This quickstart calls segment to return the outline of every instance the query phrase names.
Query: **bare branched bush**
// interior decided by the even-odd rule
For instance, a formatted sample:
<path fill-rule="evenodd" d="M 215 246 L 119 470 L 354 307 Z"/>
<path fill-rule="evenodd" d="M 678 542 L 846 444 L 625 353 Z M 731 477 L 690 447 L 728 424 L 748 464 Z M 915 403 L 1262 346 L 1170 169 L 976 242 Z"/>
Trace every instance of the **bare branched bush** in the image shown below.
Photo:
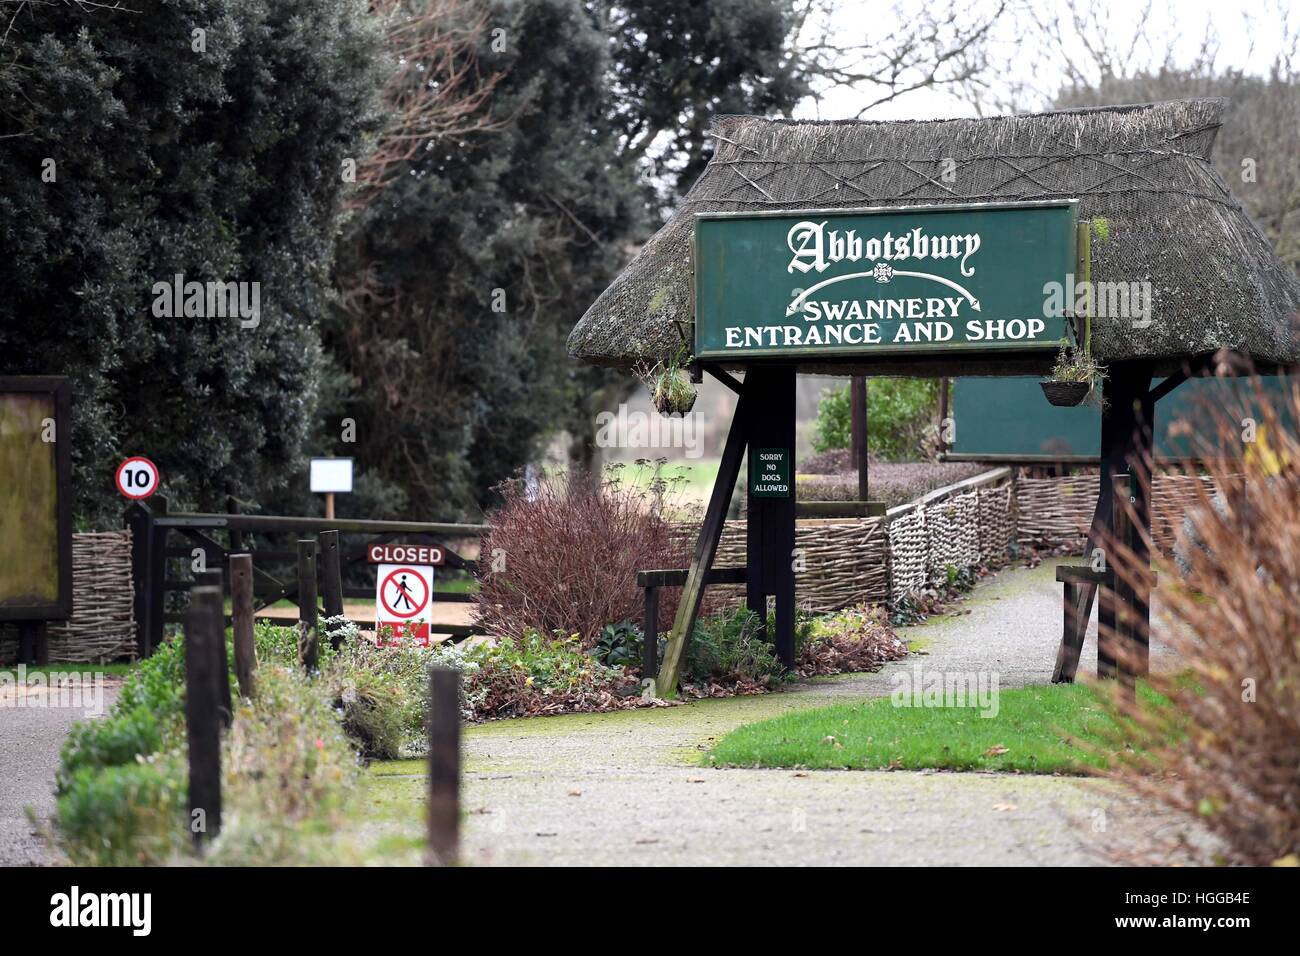
<path fill-rule="evenodd" d="M 1151 569 L 1126 548 L 1114 546 L 1116 572 L 1131 587 L 1152 587 L 1158 581 L 1165 617 L 1159 636 L 1182 662 L 1175 672 L 1151 675 L 1151 684 L 1168 704 L 1122 704 L 1127 749 L 1110 775 L 1141 796 L 1188 819 L 1189 831 L 1170 836 L 1154 849 L 1162 855 L 1223 864 L 1264 865 L 1296 861 L 1300 850 L 1300 436 L 1300 383 L 1292 383 L 1285 400 L 1272 403 L 1258 387 L 1243 386 L 1240 406 L 1213 410 L 1217 431 L 1198 451 L 1202 461 L 1184 471 L 1212 479 L 1196 482 L 1197 496 L 1177 537 L 1176 557 L 1154 554 Z"/>
<path fill-rule="evenodd" d="M 686 567 L 686 548 L 665 516 L 672 512 L 663 481 L 640 482 L 623 478 L 616 467 L 599 482 L 586 475 L 546 476 L 534 483 L 513 482 L 503 487 L 504 506 L 489 519 L 490 529 L 481 542 L 480 573 L 482 584 L 477 597 L 478 619 L 491 633 L 522 641 L 529 632 L 578 634 L 584 649 L 592 647 L 604 625 L 629 620 L 641 621 L 644 597 L 635 580 L 638 570 Z M 669 626 L 675 613 L 679 588 L 660 589 L 660 627 Z"/>
<path fill-rule="evenodd" d="M 388 116 L 373 150 L 357 165 L 355 190 L 348 203 L 355 209 L 375 200 L 389 183 L 422 150 L 439 141 L 499 128 L 501 120 L 492 118 L 486 106 L 500 76 L 481 76 L 476 49 L 488 26 L 488 7 L 473 0 L 371 0 L 371 10 L 384 22 L 386 50 L 392 66 L 383 93 Z"/>

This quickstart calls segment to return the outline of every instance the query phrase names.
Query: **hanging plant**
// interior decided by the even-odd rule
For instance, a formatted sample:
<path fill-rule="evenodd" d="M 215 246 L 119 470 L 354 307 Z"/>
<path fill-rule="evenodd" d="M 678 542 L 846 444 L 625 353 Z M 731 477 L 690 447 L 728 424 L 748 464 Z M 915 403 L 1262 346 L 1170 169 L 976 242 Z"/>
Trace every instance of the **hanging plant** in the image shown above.
<path fill-rule="evenodd" d="M 655 407 L 662 415 L 683 414 L 690 412 L 697 398 L 697 391 L 677 357 L 667 362 L 658 362 L 652 366 L 644 365 L 636 369 L 636 374 L 649 391 Z"/>
<path fill-rule="evenodd" d="M 1106 369 L 1097 363 L 1090 353 L 1073 345 L 1066 344 L 1061 348 L 1049 378 L 1039 382 L 1044 394 L 1052 405 L 1063 407 L 1077 406 L 1094 393 L 1099 397 L 1101 393 L 1097 387 L 1104 377 Z"/>

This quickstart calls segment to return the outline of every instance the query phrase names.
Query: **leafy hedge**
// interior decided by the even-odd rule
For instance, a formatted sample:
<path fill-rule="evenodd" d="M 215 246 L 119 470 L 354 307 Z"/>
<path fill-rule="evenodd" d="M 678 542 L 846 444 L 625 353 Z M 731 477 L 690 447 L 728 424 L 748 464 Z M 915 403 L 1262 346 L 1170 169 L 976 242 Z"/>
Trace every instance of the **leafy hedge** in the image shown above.
<path fill-rule="evenodd" d="M 185 724 L 183 641 L 167 641 L 130 676 L 108 718 L 76 724 L 64 746 L 56 782 L 56 829 L 60 844 L 74 863 L 104 865 L 162 863 L 191 853 Z M 288 829 L 328 816 L 345 802 L 357 769 L 357 758 L 330 703 L 321 695 L 314 680 L 301 673 L 296 658 L 296 640 L 293 630 L 260 625 L 255 636 L 259 660 L 257 700 L 240 700 L 223 744 L 223 799 L 227 824 L 209 852 L 211 859 L 275 863 L 284 859 L 253 852 L 265 846 L 287 853 L 292 841 L 265 839 L 269 830 Z M 252 834 L 248 834 L 250 820 L 258 821 Z M 324 660 L 333 660 L 326 647 Z"/>

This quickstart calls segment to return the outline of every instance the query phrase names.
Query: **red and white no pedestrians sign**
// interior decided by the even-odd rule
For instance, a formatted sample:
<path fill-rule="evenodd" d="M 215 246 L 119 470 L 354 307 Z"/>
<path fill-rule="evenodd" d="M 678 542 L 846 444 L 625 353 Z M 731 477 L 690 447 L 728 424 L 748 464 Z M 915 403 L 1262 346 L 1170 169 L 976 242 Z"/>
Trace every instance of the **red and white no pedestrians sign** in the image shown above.
<path fill-rule="evenodd" d="M 378 568 L 376 591 L 376 629 L 381 647 L 385 642 L 385 631 L 391 629 L 393 643 L 399 642 L 405 638 L 416 640 L 425 646 L 429 644 L 432 619 L 432 601 L 434 570 L 433 566 L 380 564 Z"/>
<path fill-rule="evenodd" d="M 140 456 L 134 456 L 127 459 L 118 467 L 115 478 L 116 486 L 120 493 L 130 499 L 139 500 L 147 498 L 156 491 L 159 483 L 159 472 L 157 466 L 147 458 Z"/>

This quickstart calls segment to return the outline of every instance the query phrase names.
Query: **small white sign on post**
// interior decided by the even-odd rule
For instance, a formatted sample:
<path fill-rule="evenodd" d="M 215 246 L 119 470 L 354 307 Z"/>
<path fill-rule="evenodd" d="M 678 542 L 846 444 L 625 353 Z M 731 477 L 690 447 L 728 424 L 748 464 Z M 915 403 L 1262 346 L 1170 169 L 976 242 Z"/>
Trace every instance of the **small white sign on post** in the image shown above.
<path fill-rule="evenodd" d="M 310 490 L 314 493 L 321 493 L 325 495 L 325 518 L 334 518 L 334 494 L 339 493 L 351 493 L 353 489 L 353 458 L 311 458 L 310 463 Z"/>
<path fill-rule="evenodd" d="M 424 646 L 429 646 L 432 620 L 432 601 L 435 570 L 433 566 L 419 565 L 379 564 L 377 571 L 376 598 L 376 632 L 379 645 L 400 643 L 404 639 L 416 640 Z M 391 630 L 391 638 L 386 640 L 385 627 Z"/>

